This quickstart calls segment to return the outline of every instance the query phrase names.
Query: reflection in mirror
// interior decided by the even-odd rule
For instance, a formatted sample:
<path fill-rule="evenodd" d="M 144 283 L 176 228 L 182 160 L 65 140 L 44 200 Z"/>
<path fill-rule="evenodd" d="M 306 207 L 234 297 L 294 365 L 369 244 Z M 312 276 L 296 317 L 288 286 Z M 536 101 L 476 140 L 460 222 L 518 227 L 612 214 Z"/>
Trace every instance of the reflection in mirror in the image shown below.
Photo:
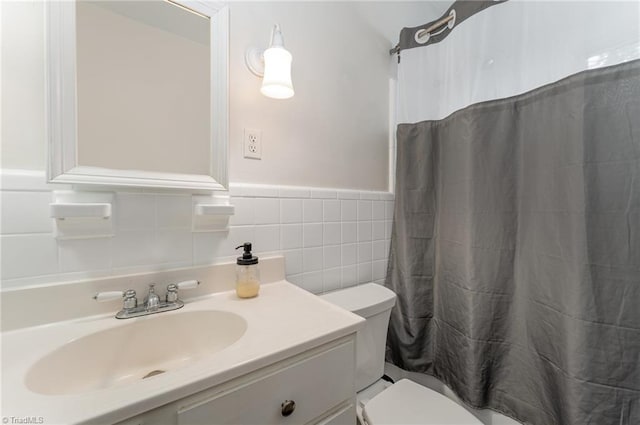
<path fill-rule="evenodd" d="M 77 1 L 76 9 L 77 152 L 79 166 L 97 167 L 120 170 L 137 170 L 154 172 L 209 175 L 211 167 L 210 142 L 211 138 L 210 63 L 210 25 L 209 18 L 172 3 L 163 1 Z"/>
<path fill-rule="evenodd" d="M 47 43 L 47 93 L 48 181 L 52 183 L 147 187 L 198 190 L 228 190 L 228 100 L 229 8 L 217 2 L 197 0 L 143 0 L 97 1 L 46 1 Z"/>

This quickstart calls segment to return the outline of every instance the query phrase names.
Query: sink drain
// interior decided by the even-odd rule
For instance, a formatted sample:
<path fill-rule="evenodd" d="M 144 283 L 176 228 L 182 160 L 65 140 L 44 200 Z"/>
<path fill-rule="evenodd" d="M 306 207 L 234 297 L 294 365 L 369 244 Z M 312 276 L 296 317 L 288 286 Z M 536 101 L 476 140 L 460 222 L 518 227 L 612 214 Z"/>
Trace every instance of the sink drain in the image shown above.
<path fill-rule="evenodd" d="M 161 374 L 166 372 L 163 370 L 154 370 L 148 373 L 144 376 L 141 378 L 144 379 L 148 378 Z"/>

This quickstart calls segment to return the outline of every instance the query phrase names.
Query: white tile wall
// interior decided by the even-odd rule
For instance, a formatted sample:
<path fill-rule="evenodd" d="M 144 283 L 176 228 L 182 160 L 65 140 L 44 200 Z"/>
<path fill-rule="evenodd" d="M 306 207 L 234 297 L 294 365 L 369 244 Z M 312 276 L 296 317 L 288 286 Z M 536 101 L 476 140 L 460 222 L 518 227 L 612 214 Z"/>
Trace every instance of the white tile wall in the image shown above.
<path fill-rule="evenodd" d="M 341 246 L 342 258 L 342 266 L 348 266 L 357 264 L 357 244 L 344 244 Z"/>
<path fill-rule="evenodd" d="M 94 270 L 109 270 L 112 266 L 111 250 L 112 238 L 96 238 L 93 239 L 62 240 L 58 242 L 59 268 L 61 273 L 74 272 L 78 272 L 89 269 Z"/>
<path fill-rule="evenodd" d="M 323 271 L 317 271 L 315 272 L 310 272 L 302 274 L 302 287 L 307 290 L 314 293 L 319 293 L 323 292 Z"/>
<path fill-rule="evenodd" d="M 358 245 L 358 254 L 357 258 L 358 260 L 358 264 L 367 263 L 365 264 L 370 264 L 372 260 L 372 242 L 359 242 Z"/>
<path fill-rule="evenodd" d="M 281 250 L 280 231 L 280 225 L 261 225 L 259 226 L 255 226 L 253 244 L 261 250 L 271 252 Z"/>
<path fill-rule="evenodd" d="M 338 223 L 324 223 L 323 228 L 323 245 L 339 245 L 341 242 L 341 223 L 337 222 Z"/>
<path fill-rule="evenodd" d="M 276 198 L 256 198 L 254 201 L 254 210 L 255 224 L 276 224 L 280 223 L 280 200 Z"/>
<path fill-rule="evenodd" d="M 153 229 L 127 230 L 117 230 L 112 242 L 113 249 L 111 253 L 114 268 L 119 268 L 148 265 L 161 262 L 155 255 L 155 234 Z"/>
<path fill-rule="evenodd" d="M 324 276 L 323 283 L 323 292 L 331 291 L 342 288 L 341 280 L 342 276 L 342 271 L 341 267 L 337 267 L 330 269 L 325 269 L 323 272 Z"/>
<path fill-rule="evenodd" d="M 385 216 L 385 207 L 384 203 L 378 202 L 373 202 L 372 205 L 372 220 L 384 220 Z"/>
<path fill-rule="evenodd" d="M 231 217 L 229 230 L 225 232 L 191 233 L 192 207 L 190 194 L 169 192 L 156 193 L 146 190 L 122 190 L 116 194 L 114 206 L 115 236 L 108 238 L 57 241 L 54 236 L 54 220 L 49 218 L 49 205 L 55 185 L 34 184 L 34 176 L 23 180 L 17 172 L 9 179 L 3 178 L 0 230 L 2 287 L 9 287 L 103 276 L 229 261 L 240 255 L 233 249 L 245 241 L 253 242 L 255 255 L 280 254 L 285 255 L 287 279 L 315 293 L 325 292 L 374 280 L 381 283 L 385 278 L 393 212 L 393 197 L 390 193 L 363 191 L 239 184 L 230 186 L 231 202 L 235 207 L 235 215 Z M 36 176 L 44 181 L 44 174 Z"/>
<path fill-rule="evenodd" d="M 368 200 L 359 200 L 357 203 L 357 216 L 358 220 L 369 221 L 372 219 L 372 201 Z"/>
<path fill-rule="evenodd" d="M 313 199 L 307 199 L 303 201 L 303 223 L 317 223 L 323 221 L 323 200 Z"/>
<path fill-rule="evenodd" d="M 382 219 L 378 221 L 373 221 L 372 224 L 372 240 L 377 241 L 375 240 L 380 240 L 385 239 L 385 223 Z"/>
<path fill-rule="evenodd" d="M 357 222 L 342 222 L 341 224 L 342 230 L 342 234 L 341 238 L 343 243 L 352 243 L 357 242 Z"/>
<path fill-rule="evenodd" d="M 358 242 L 371 241 L 372 239 L 372 222 L 369 220 L 362 220 L 357 223 L 357 236 Z"/>
<path fill-rule="evenodd" d="M 233 226 L 242 225 L 252 225 L 255 221 L 255 198 L 250 198 L 236 197 L 233 202 L 235 209 L 234 215 L 230 217 L 229 224 Z M 285 223 L 290 222 L 283 219 L 282 222 Z"/>
<path fill-rule="evenodd" d="M 303 245 L 305 248 L 310 247 L 317 247 L 323 245 L 323 223 L 308 223 L 303 225 Z"/>
<path fill-rule="evenodd" d="M 324 258 L 324 269 L 329 269 L 339 267 L 341 266 L 341 247 L 338 245 L 334 245 L 330 246 L 325 246 L 323 254 Z"/>
<path fill-rule="evenodd" d="M 1 195 L 1 218 L 0 225 L 2 229 L 8 229 L 13 233 L 50 233 L 53 229 L 53 222 L 49 216 L 49 205 L 52 201 L 52 196 L 51 192 L 15 192 L 3 191 Z"/>
<path fill-rule="evenodd" d="M 39 234 L 7 235 L 2 235 L 1 252 L 2 279 L 21 278 L 36 275 L 47 275 L 57 273 L 59 269 L 58 254 L 58 248 L 56 242 L 52 234 Z"/>
<path fill-rule="evenodd" d="M 281 223 L 302 223 L 302 200 L 298 199 L 282 199 L 280 202 Z M 235 198 L 238 199 L 243 199 L 241 198 Z"/>
<path fill-rule="evenodd" d="M 324 200 L 323 203 L 323 218 L 325 222 L 339 222 L 341 218 L 341 201 L 337 200 Z"/>
<path fill-rule="evenodd" d="M 347 266 L 343 266 L 342 272 L 342 276 L 341 285 L 343 288 L 356 285 L 357 283 L 357 265 L 349 265 Z"/>
<path fill-rule="evenodd" d="M 153 194 L 135 193 L 118 193 L 115 198 L 114 214 L 115 218 L 115 225 L 122 230 L 130 230 L 151 229 L 155 228 L 157 211 L 156 206 L 156 198 Z"/>
<path fill-rule="evenodd" d="M 303 248 L 303 270 L 305 273 L 317 271 L 321 271 L 323 268 L 323 247 L 317 247 L 313 248 Z"/>
<path fill-rule="evenodd" d="M 193 233 L 193 259 L 194 265 L 199 265 L 214 264 L 218 258 L 222 253 L 226 254 L 226 250 L 222 248 L 228 246 L 225 239 L 221 238 L 219 234 L 215 232 L 210 233 Z"/>
<path fill-rule="evenodd" d="M 303 272 L 302 254 L 302 250 L 287 250 L 283 251 L 285 259 L 286 273 L 288 276 L 299 275 Z"/>
<path fill-rule="evenodd" d="M 191 229 L 192 220 L 192 198 L 188 195 L 156 195 L 156 223 L 159 228 L 174 228 Z"/>
<path fill-rule="evenodd" d="M 302 248 L 302 229 L 303 229 L 301 224 L 283 224 L 280 226 L 281 236 L 281 248 L 284 250 L 294 249 L 298 248 Z"/>
<path fill-rule="evenodd" d="M 341 200 L 341 221 L 355 221 L 357 218 L 357 201 L 351 200 Z"/>

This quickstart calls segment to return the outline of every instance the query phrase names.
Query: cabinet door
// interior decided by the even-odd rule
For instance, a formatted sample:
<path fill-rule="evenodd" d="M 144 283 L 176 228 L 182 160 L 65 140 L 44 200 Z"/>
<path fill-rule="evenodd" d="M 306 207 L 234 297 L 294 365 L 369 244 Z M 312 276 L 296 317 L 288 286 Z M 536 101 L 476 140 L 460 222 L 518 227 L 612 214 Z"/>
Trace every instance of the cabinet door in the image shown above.
<path fill-rule="evenodd" d="M 261 378 L 217 395 L 211 398 L 183 408 L 178 411 L 178 425 L 195 425 L 240 424 L 244 425 L 303 424 L 321 416 L 333 408 L 354 396 L 355 386 L 354 344 L 352 340 L 300 361 Z M 290 400 L 296 405 L 288 416 L 281 405 Z"/>

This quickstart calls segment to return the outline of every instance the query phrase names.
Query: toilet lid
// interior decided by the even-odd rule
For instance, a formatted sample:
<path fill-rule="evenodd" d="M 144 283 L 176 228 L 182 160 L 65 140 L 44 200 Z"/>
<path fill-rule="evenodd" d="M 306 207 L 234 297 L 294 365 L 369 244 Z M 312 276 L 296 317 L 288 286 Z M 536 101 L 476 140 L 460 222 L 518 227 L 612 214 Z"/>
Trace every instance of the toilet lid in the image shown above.
<path fill-rule="evenodd" d="M 379 284 L 373 283 L 369 283 L 336 291 L 321 295 L 321 298 L 362 317 L 367 318 L 392 308 L 396 301 L 396 294 L 389 289 Z"/>
<path fill-rule="evenodd" d="M 428 425 L 482 425 L 482 423 L 464 408 L 445 396 L 407 379 L 402 379 L 374 397 L 364 406 L 363 415 L 369 425 L 413 424 Z"/>

